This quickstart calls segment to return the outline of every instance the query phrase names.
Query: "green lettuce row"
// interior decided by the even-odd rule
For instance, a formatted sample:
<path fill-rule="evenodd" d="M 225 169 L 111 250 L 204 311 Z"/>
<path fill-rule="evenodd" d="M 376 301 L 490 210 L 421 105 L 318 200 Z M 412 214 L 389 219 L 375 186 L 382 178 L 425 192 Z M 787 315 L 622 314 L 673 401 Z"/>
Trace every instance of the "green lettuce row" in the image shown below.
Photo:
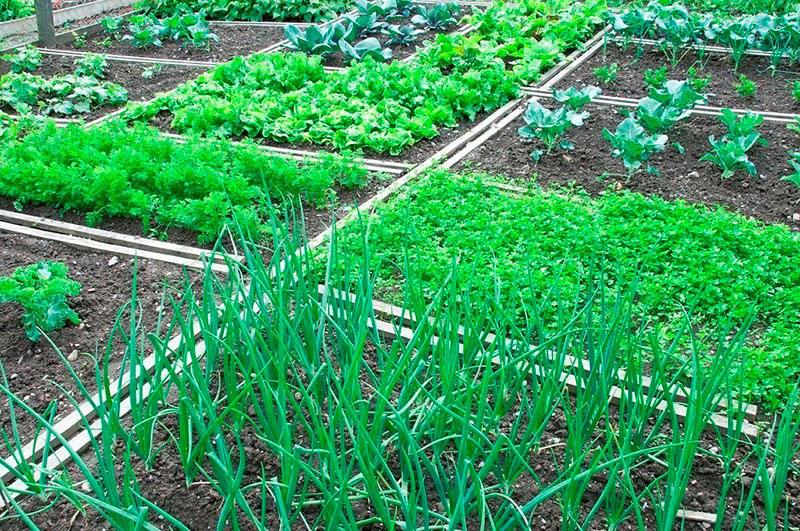
<path fill-rule="evenodd" d="M 460 280 L 474 292 L 473 301 L 482 301 L 500 293 L 499 306 L 520 316 L 538 306 L 530 294 L 541 293 L 558 284 L 562 301 L 576 300 L 590 271 L 606 270 L 612 281 L 626 286 L 633 278 L 639 278 L 638 304 L 669 330 L 670 324 L 679 323 L 686 308 L 703 327 L 697 330 L 699 340 L 711 351 L 719 322 L 742 323 L 753 307 L 757 307 L 759 319 L 749 345 L 743 376 L 749 399 L 776 408 L 800 376 L 800 273 L 796 258 L 800 253 L 800 236 L 784 226 L 769 226 L 727 211 L 628 193 L 610 193 L 594 198 L 579 194 L 536 191 L 525 197 L 512 197 L 471 177 L 436 173 L 377 211 L 368 221 L 371 266 L 378 277 L 378 297 L 398 301 L 403 298 L 397 279 L 407 275 L 429 293 L 435 292 L 451 272 L 454 258 L 458 259 Z M 345 255 L 357 264 L 363 245 L 360 227 L 352 225 L 338 236 Z"/>
<path fill-rule="evenodd" d="M 331 195 L 334 184 L 351 187 L 365 185 L 367 177 L 366 169 L 344 158 L 332 157 L 316 162 L 302 163 L 270 155 L 252 146 L 237 147 L 228 143 L 191 140 L 184 144 L 162 137 L 157 130 L 141 125 L 128 129 L 122 123 L 113 123 L 88 130 L 78 126 L 59 128 L 51 122 L 21 137 L 0 145 L 0 195 L 13 199 L 21 206 L 29 203 L 49 205 L 65 211 L 71 210 L 87 214 L 87 223 L 94 225 L 111 216 L 131 217 L 141 220 L 145 231 L 178 226 L 196 232 L 201 243 L 214 242 L 222 229 L 233 220 L 254 237 L 259 237 L 273 205 L 283 199 L 294 201 L 300 198 L 311 203 L 324 204 Z"/>
<path fill-rule="evenodd" d="M 332 146 L 340 150 L 367 148 L 379 153 L 399 154 L 404 148 L 421 140 L 435 137 L 441 127 L 450 127 L 463 120 L 474 120 L 479 113 L 494 110 L 518 95 L 518 86 L 505 73 L 502 62 L 492 56 L 475 58 L 467 68 L 453 70 L 447 73 L 431 65 L 398 62 L 383 64 L 368 59 L 341 72 L 325 72 L 319 58 L 296 53 L 279 53 L 237 58 L 145 104 L 132 105 L 124 115 L 129 120 L 148 120 L 165 111 L 171 115 L 171 127 L 179 133 L 196 133 L 210 136 L 263 138 L 280 143 L 309 143 Z"/>

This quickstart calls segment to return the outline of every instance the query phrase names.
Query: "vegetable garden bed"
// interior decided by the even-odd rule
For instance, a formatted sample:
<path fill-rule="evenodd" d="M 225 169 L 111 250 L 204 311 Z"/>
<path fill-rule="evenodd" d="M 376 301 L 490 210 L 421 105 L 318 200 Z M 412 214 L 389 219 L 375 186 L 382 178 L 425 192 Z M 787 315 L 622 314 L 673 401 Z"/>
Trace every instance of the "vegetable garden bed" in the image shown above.
<path fill-rule="evenodd" d="M 753 305 L 759 304 L 760 319 L 753 332 L 751 363 L 742 376 L 747 381 L 752 403 L 779 405 L 779 389 L 789 390 L 800 373 L 795 353 L 799 344 L 797 312 L 788 308 L 797 303 L 793 294 L 799 278 L 792 256 L 800 249 L 800 236 L 785 226 L 764 224 L 723 210 L 626 192 L 608 191 L 594 198 L 573 189 L 533 190 L 519 198 L 488 184 L 504 177 L 435 174 L 423 180 L 378 209 L 373 217 L 357 222 L 338 236 L 344 255 L 362 256 L 362 231 L 369 227 L 370 268 L 376 275 L 376 294 L 381 300 L 402 301 L 406 297 L 434 293 L 451 273 L 453 256 L 459 259 L 458 275 L 478 305 L 488 296 L 521 320 L 541 304 L 540 295 L 553 288 L 562 301 L 572 300 L 594 271 L 607 271 L 609 283 L 625 285 L 638 276 L 639 300 L 648 316 L 665 319 L 663 333 L 680 324 L 680 304 L 690 310 L 696 321 L 699 343 L 713 349 L 716 327 L 723 323 L 742 322 Z M 403 293 L 403 277 L 415 280 L 417 293 Z M 538 310 L 549 313 L 546 304 Z"/>
<path fill-rule="evenodd" d="M 664 68 L 666 77 L 670 79 L 688 79 L 690 70 L 694 67 L 695 77 L 708 79 L 707 92 L 711 93 L 708 104 L 713 106 L 787 113 L 800 113 L 800 102 L 793 97 L 794 81 L 800 86 L 800 67 L 787 60 L 782 61 L 773 74 L 772 61 L 769 57 L 745 54 L 736 72 L 730 55 L 716 52 L 699 53 L 689 49 L 673 52 L 678 58 L 674 65 L 665 53 L 650 45 L 638 47 L 632 43 L 626 49 L 611 41 L 605 46 L 558 84 L 558 89 L 573 86 L 596 85 L 601 87 L 605 95 L 633 98 L 640 98 L 647 95 L 648 88 L 645 82 L 645 72 Z M 617 66 L 617 74 L 613 81 L 604 84 L 595 74 L 596 70 L 612 67 Z M 741 86 L 740 76 L 744 76 L 756 85 L 752 95 L 743 96 L 736 89 Z"/>
<path fill-rule="evenodd" d="M 0 302 L 29 308 L 23 323 L 12 312 L 0 319 L 0 345 L 7 335 L 12 352 L 0 351 L 0 528 L 289 529 L 792 529 L 800 526 L 800 269 L 800 126 L 791 115 L 794 65 L 767 72 L 767 57 L 744 54 L 746 49 L 797 57 L 800 16 L 784 4 L 750 18 L 721 15 L 716 0 L 691 0 L 704 15 L 664 2 L 496 1 L 469 10 L 404 0 L 222 2 L 198 1 L 189 10 L 177 0 L 144 0 L 142 16 L 102 22 L 111 41 L 46 59 L 41 72 L 79 72 L 40 86 L 41 112 L 57 112 L 53 91 L 112 60 L 84 52 L 135 44 L 159 51 L 134 58 L 156 74 L 160 62 L 210 67 L 193 80 L 84 125 L 0 114 L 0 209 Z M 333 21 L 323 26 L 286 25 L 286 53 L 274 24 L 274 47 L 243 36 L 265 25 L 226 24 L 240 36 L 215 43 L 211 19 Z M 34 48 L 17 51 L 0 97 L 24 96 L 40 59 Z M 646 47 L 639 62 L 611 40 L 665 39 L 677 65 Z M 51 333 L 67 362 L 80 369 L 73 379 L 39 347 L 19 352 L 42 332 Z M 716 47 L 702 70 L 690 70 L 695 45 L 735 46 L 743 58 L 737 72 Z M 41 265 L 4 278 L 17 262 L 62 259 L 84 286 L 80 295 L 58 265 Z M 98 367 L 82 351 L 103 352 L 117 315 L 132 334 L 108 342 L 109 360 Z M 133 256 L 145 257 L 137 280 L 141 311 L 130 314 Z M 92 99 L 118 89 L 95 75 Z M 81 328 L 67 303 L 88 315 Z M 736 0 L 730 11 L 759 11 Z M 236 254 L 207 258 L 211 247 Z"/>
<path fill-rule="evenodd" d="M 80 319 L 80 324 L 69 324 L 65 327 L 48 333 L 48 337 L 32 343 L 21 324 L 23 311 L 17 304 L 4 304 L 0 317 L 0 356 L 10 388 L 24 396 L 29 405 L 42 414 L 51 400 L 58 402 L 58 417 L 72 408 L 67 399 L 57 387 L 62 386 L 75 396 L 78 390 L 64 363 L 68 363 L 91 391 L 95 388 L 95 360 L 102 366 L 106 356 L 110 371 L 118 371 L 124 350 L 124 334 L 130 332 L 130 311 L 124 307 L 130 303 L 135 279 L 136 299 L 143 329 L 156 331 L 158 311 L 166 295 L 180 298 L 174 288 L 184 288 L 184 274 L 179 267 L 142 259 L 134 261 L 128 257 L 76 249 L 71 246 L 3 232 L 0 236 L 0 276 L 9 276 L 15 269 L 45 261 L 63 262 L 69 269 L 68 277 L 82 285 L 78 296 L 68 298 L 68 303 Z M 27 415 L 20 415 L 17 428 L 24 441 L 29 440 L 34 421 Z M 0 429 L 10 430 L 10 416 L 3 414 Z M 167 307 L 162 326 L 167 324 L 171 308 Z M 8 404 L 4 398 L 0 409 L 7 411 Z M 54 348 L 59 350 L 66 359 L 61 359 Z M 113 336 L 112 348 L 106 350 Z"/>
<path fill-rule="evenodd" d="M 127 101 L 140 102 L 152 99 L 156 94 L 170 90 L 187 80 L 195 77 L 204 71 L 202 67 L 146 64 L 102 59 L 104 65 L 102 77 L 95 77 L 91 74 L 77 75 L 77 65 L 83 58 L 45 54 L 41 55 L 41 65 L 30 73 L 15 74 L 10 72 L 10 65 L 0 61 L 0 82 L 7 93 L 0 97 L 0 110 L 10 113 L 29 110 L 34 114 L 48 114 L 59 117 L 81 118 L 88 120 L 96 119 L 123 107 Z M 59 88 L 62 84 L 73 86 L 61 95 L 65 89 Z M 87 90 L 95 91 L 87 98 L 83 93 Z M 115 96 L 109 96 L 109 89 L 113 86 Z"/>
<path fill-rule="evenodd" d="M 161 45 L 140 48 L 111 35 L 103 31 L 87 38 L 85 43 L 77 44 L 73 41 L 59 48 L 80 52 L 88 52 L 102 54 L 114 54 L 127 56 L 213 62 L 225 62 L 236 56 L 250 54 L 273 46 L 283 40 L 283 27 L 277 26 L 212 25 L 211 30 L 219 41 L 210 41 L 207 46 L 198 47 L 188 43 L 171 40 L 163 41 Z"/>
<path fill-rule="evenodd" d="M 265 152 L 253 146 L 232 146 L 206 141 L 188 141 L 182 144 L 160 136 L 155 129 L 143 127 L 127 130 L 119 123 L 110 123 L 88 130 L 76 126 L 60 129 L 51 126 L 29 131 L 18 140 L 0 146 L 2 170 L 0 196 L 5 197 L 4 207 L 16 206 L 25 212 L 59 219 L 65 210 L 69 221 L 94 225 L 136 235 L 143 234 L 168 237 L 177 242 L 212 244 L 225 226 L 234 220 L 233 233 L 240 229 L 260 241 L 262 227 L 269 222 L 269 206 L 273 205 L 279 210 L 303 209 L 304 216 L 296 212 L 310 238 L 326 230 L 334 213 L 346 211 L 369 197 L 386 184 L 390 176 L 369 173 L 358 161 L 333 155 L 319 160 L 298 161 Z M 47 171 L 37 162 L 47 153 Z M 231 183 L 237 184 L 236 192 L 230 189 Z"/>
<path fill-rule="evenodd" d="M 699 160 L 711 147 L 708 140 L 709 135 L 723 136 L 725 128 L 718 118 L 696 115 L 669 132 L 669 142 L 678 142 L 686 152 L 682 153 L 668 143 L 664 152 L 653 155 L 649 162 L 658 172 L 639 172 L 629 178 L 621 160 L 612 156 L 612 146 L 602 137 L 603 128 L 613 131 L 631 110 L 609 106 L 593 106 L 587 109 L 591 116 L 584 126 L 570 129 L 565 136 L 574 146 L 574 150 L 555 150 L 537 163 L 531 157 L 531 152 L 544 147 L 539 141 L 523 141 L 517 131 L 526 124 L 521 117 L 504 128 L 465 158 L 460 167 L 505 176 L 523 185 L 532 184 L 545 187 L 575 185 L 596 194 L 610 188 L 631 190 L 672 200 L 679 199 L 711 206 L 722 205 L 731 210 L 772 223 L 783 223 L 800 230 L 800 188 L 783 179 L 793 173 L 788 152 L 800 148 L 800 134 L 788 130 L 785 124 L 765 122 L 759 129 L 770 145 L 754 147 L 749 154 L 759 173 L 755 178 L 742 173 L 723 180 L 720 170 L 713 163 Z M 550 101 L 542 99 L 546 106 Z"/>

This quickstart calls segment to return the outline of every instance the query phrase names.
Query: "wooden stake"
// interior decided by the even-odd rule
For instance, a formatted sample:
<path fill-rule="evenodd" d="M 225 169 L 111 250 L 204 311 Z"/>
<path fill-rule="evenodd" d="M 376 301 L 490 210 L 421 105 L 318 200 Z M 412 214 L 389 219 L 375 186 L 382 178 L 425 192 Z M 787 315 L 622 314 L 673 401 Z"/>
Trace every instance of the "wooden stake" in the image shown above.
<path fill-rule="evenodd" d="M 56 36 L 53 15 L 52 0 L 34 0 L 38 33 L 40 43 L 46 46 L 53 46 L 56 42 Z"/>

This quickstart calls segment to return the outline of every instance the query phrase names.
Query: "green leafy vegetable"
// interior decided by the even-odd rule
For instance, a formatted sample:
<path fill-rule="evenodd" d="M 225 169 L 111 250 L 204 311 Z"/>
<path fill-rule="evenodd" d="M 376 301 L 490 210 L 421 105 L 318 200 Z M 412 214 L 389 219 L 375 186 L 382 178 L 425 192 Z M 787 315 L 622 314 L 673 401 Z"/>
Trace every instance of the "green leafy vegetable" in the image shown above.
<path fill-rule="evenodd" d="M 602 91 L 600 88 L 591 85 L 578 89 L 574 87 L 570 87 L 562 91 L 563 90 L 553 89 L 553 96 L 556 101 L 563 104 L 568 109 L 575 112 L 579 111 L 588 104 L 601 95 Z"/>
<path fill-rule="evenodd" d="M 668 139 L 666 135 L 651 135 L 634 119 L 629 117 L 621 122 L 613 134 L 607 129 L 603 129 L 603 136 L 612 146 L 612 156 L 621 158 L 626 169 L 630 175 L 640 169 L 643 163 L 647 162 L 652 154 L 663 151 Z"/>
<path fill-rule="evenodd" d="M 575 148 L 570 142 L 561 138 L 573 126 L 582 126 L 590 116 L 588 112 L 575 112 L 570 110 L 565 106 L 552 111 L 542 106 L 537 99 L 529 103 L 523 116 L 526 126 L 521 127 L 518 132 L 523 139 L 538 139 L 546 146 L 546 154 L 550 154 L 557 144 L 561 149 L 569 150 Z M 540 150 L 536 150 L 531 154 L 532 160 L 539 161 L 544 153 Z"/>
<path fill-rule="evenodd" d="M 739 96 L 743 98 L 751 98 L 755 97 L 757 90 L 757 86 L 755 82 L 754 82 L 743 73 L 739 75 L 738 82 L 734 86 L 735 89 Z"/>
<path fill-rule="evenodd" d="M 48 333 L 64 327 L 68 323 L 79 324 L 80 320 L 76 312 L 69 307 L 67 298 L 79 295 L 81 288 L 80 284 L 68 278 L 68 268 L 64 263 L 47 261 L 16 269 L 10 276 L 0 277 L 0 304 L 17 303 L 23 308 L 22 322 L 27 336 L 31 341 L 38 341 L 41 337 L 41 331 Z"/>
<path fill-rule="evenodd" d="M 611 64 L 598 67 L 593 70 L 594 75 L 602 84 L 609 85 L 615 82 L 618 76 L 619 66 L 617 63 L 611 63 Z"/>
<path fill-rule="evenodd" d="M 41 52 L 33 46 L 26 46 L 19 49 L 14 53 L 3 55 L 2 59 L 10 63 L 11 71 L 15 73 L 26 72 L 33 72 L 38 69 L 41 64 L 42 58 Z"/>
<path fill-rule="evenodd" d="M 88 54 L 75 60 L 75 69 L 74 71 L 76 76 L 86 76 L 101 79 L 105 77 L 105 71 L 107 67 L 107 61 L 105 56 L 101 54 Z"/>

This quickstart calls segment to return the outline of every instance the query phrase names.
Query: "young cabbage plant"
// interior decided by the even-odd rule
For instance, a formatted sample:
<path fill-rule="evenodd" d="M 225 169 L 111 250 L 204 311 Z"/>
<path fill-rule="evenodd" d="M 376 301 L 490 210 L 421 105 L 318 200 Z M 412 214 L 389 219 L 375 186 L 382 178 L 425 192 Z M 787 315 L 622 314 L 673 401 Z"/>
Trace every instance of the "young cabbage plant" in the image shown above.
<path fill-rule="evenodd" d="M 376 1 L 364 0 L 356 0 L 355 5 L 359 15 L 373 15 L 385 19 L 405 18 L 411 15 L 412 0 L 380 0 Z"/>
<path fill-rule="evenodd" d="M 713 136 L 709 136 L 709 142 L 713 148 L 699 160 L 712 162 L 723 170 L 722 178 L 728 178 L 734 175 L 736 171 L 742 170 L 751 175 L 756 175 L 756 169 L 747 154 L 756 144 L 763 145 L 768 145 L 767 140 L 761 137 L 757 129 L 763 122 L 763 116 L 752 113 L 748 113 L 740 117 L 730 109 L 723 109 L 719 120 L 728 128 L 726 133 L 719 141 Z"/>
<path fill-rule="evenodd" d="M 106 34 L 113 35 L 119 35 L 123 31 L 123 27 L 124 19 L 121 17 L 107 17 L 101 20 L 101 26 Z"/>
<path fill-rule="evenodd" d="M 419 26 L 424 26 L 430 29 L 440 31 L 457 24 L 461 7 L 456 3 L 452 2 L 450 3 L 439 3 L 429 7 L 419 6 L 417 13 L 411 20 L 412 23 Z"/>
<path fill-rule="evenodd" d="M 663 152 L 668 138 L 665 134 L 655 135 L 649 134 L 634 118 L 628 117 L 619 124 L 613 134 L 607 129 L 603 129 L 603 136 L 612 146 L 612 156 L 621 159 L 630 176 L 640 169 L 643 163 L 647 162 L 653 153 Z"/>
<path fill-rule="evenodd" d="M 400 26 L 396 25 L 390 25 L 383 31 L 389 37 L 388 44 L 397 45 L 409 46 L 415 42 L 421 34 L 425 33 L 424 30 L 419 29 L 409 25 L 404 25 Z"/>
<path fill-rule="evenodd" d="M 308 28 L 302 29 L 294 25 L 288 25 L 284 31 L 285 36 L 289 43 L 289 48 L 311 55 L 318 55 L 324 57 L 333 53 L 339 49 L 339 42 L 343 40 L 351 39 L 355 28 L 351 24 L 346 27 L 338 23 L 334 23 L 321 30 L 319 26 L 309 26 Z"/>
<path fill-rule="evenodd" d="M 701 161 L 710 161 L 722 170 L 722 178 L 725 179 L 732 177 L 738 170 L 744 171 L 753 177 L 757 172 L 755 165 L 749 159 L 747 152 L 749 147 L 743 143 L 743 139 L 731 140 L 724 138 L 717 140 L 714 136 L 710 136 L 709 139 L 712 149 L 700 158 Z"/>
<path fill-rule="evenodd" d="M 708 102 L 708 97 L 713 94 L 706 94 L 696 91 L 688 80 L 667 80 L 664 84 L 658 87 L 652 87 L 649 92 L 649 97 L 657 101 L 662 104 L 682 110 L 689 110 L 700 104 L 704 104 Z"/>
<path fill-rule="evenodd" d="M 554 89 L 552 94 L 554 99 L 568 108 L 570 111 L 577 112 L 600 96 L 602 91 L 599 87 L 588 85 L 579 90 L 573 86 L 563 90 Z"/>
<path fill-rule="evenodd" d="M 763 116 L 755 113 L 749 113 L 739 116 L 729 108 L 724 108 L 721 112 L 719 119 L 727 128 L 726 138 L 730 140 L 743 139 L 742 144 L 748 146 L 748 150 L 757 143 L 765 146 L 769 144 L 766 139 L 762 138 L 757 129 L 763 122 Z"/>
<path fill-rule="evenodd" d="M 671 129 L 675 124 L 689 116 L 689 111 L 680 109 L 669 105 L 664 104 L 650 97 L 646 97 L 639 101 L 635 114 L 638 121 L 649 133 L 654 134 L 664 133 Z"/>
<path fill-rule="evenodd" d="M 782 179 L 791 183 L 800 188 L 800 151 L 791 151 L 789 153 L 790 159 L 787 161 L 794 171 L 791 175 L 788 175 L 782 178 Z"/>
<path fill-rule="evenodd" d="M 376 33 L 384 31 L 388 25 L 381 20 L 377 14 L 373 13 L 360 13 L 347 15 L 343 18 L 346 24 L 346 33 L 348 42 L 352 42 L 357 38 L 369 33 Z"/>
<path fill-rule="evenodd" d="M 388 62 L 392 57 L 392 51 L 388 48 L 383 48 L 380 42 L 375 38 L 369 37 L 353 45 L 349 44 L 345 39 L 339 41 L 339 45 L 340 49 L 345 56 L 354 60 L 359 61 L 369 57 L 379 62 Z"/>
<path fill-rule="evenodd" d="M 561 149 L 568 150 L 574 149 L 574 145 L 566 139 L 562 139 L 563 135 L 573 126 L 578 127 L 583 125 L 590 115 L 588 112 L 574 112 L 563 106 L 555 110 L 550 110 L 542 106 L 537 100 L 533 100 L 528 106 L 522 117 L 527 125 L 519 128 L 518 132 L 521 137 L 529 140 L 538 139 L 545 145 L 547 155 L 557 146 Z M 545 153 L 538 149 L 531 153 L 531 158 L 537 163 Z"/>

